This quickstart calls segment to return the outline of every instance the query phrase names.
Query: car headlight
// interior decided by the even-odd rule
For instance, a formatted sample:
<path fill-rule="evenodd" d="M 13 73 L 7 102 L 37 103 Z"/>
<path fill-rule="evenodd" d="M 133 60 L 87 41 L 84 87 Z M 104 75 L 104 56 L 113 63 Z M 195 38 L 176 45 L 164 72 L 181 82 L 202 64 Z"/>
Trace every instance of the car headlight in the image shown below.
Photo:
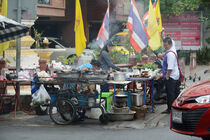
<path fill-rule="evenodd" d="M 210 103 L 210 95 L 204 95 L 206 96 L 201 96 L 195 99 L 197 103 Z"/>

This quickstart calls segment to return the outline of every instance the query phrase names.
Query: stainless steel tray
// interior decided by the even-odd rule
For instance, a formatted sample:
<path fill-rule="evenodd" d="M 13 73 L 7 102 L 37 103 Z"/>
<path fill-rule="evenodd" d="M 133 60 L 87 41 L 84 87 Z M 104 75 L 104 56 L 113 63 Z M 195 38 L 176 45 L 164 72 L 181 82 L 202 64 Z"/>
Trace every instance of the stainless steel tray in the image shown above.
<path fill-rule="evenodd" d="M 86 79 L 95 80 L 106 80 L 108 76 L 108 74 L 103 72 L 86 72 L 82 74 L 82 78 Z"/>
<path fill-rule="evenodd" d="M 80 72 L 78 71 L 71 71 L 69 72 L 59 72 L 55 73 L 57 74 L 57 77 L 62 78 L 67 78 L 78 79 L 80 76 Z"/>
<path fill-rule="evenodd" d="M 116 112 L 118 113 L 111 111 L 107 113 L 108 114 L 111 121 L 129 121 L 134 119 L 134 116 L 136 112 L 134 111 L 129 110 L 129 112 L 128 113 L 122 112 Z"/>

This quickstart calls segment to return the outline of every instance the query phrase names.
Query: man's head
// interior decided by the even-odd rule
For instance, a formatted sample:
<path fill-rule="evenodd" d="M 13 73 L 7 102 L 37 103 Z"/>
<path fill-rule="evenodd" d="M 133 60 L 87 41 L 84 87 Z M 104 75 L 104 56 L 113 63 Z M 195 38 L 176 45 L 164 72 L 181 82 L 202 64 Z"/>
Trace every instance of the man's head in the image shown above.
<path fill-rule="evenodd" d="M 99 61 L 95 60 L 92 60 L 91 63 L 93 72 L 94 70 L 98 70 L 99 69 L 101 65 Z"/>
<path fill-rule="evenodd" d="M 167 51 L 168 50 L 172 47 L 172 41 L 170 37 L 166 37 L 163 41 L 164 43 L 164 47 Z"/>

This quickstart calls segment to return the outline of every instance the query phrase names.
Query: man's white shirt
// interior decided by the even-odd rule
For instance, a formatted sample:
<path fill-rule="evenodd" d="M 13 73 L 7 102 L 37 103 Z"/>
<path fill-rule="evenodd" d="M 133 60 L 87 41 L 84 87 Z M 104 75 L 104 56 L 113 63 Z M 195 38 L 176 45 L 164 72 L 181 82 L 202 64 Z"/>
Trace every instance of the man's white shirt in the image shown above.
<path fill-rule="evenodd" d="M 171 74 L 170 75 L 171 78 L 175 80 L 178 80 L 179 78 L 179 74 L 180 76 L 178 68 L 177 59 L 175 55 L 176 54 L 176 55 L 177 55 L 176 48 L 175 50 L 175 45 L 171 45 L 173 46 L 168 50 L 167 50 L 168 54 L 167 52 L 167 60 L 168 68 L 166 69 L 171 70 L 172 70 Z M 168 52 L 169 51 L 174 51 L 173 52 L 172 52 Z M 174 54 L 175 53 L 172 53 L 175 52 L 176 53 Z"/>

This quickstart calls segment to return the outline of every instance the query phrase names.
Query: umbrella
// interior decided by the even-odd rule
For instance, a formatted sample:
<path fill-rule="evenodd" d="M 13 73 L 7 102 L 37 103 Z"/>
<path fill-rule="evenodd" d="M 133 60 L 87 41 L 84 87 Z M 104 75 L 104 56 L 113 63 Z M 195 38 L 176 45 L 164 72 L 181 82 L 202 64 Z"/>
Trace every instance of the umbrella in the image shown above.
<path fill-rule="evenodd" d="M 10 19 L 0 15 L 0 42 L 3 42 L 16 39 L 20 37 L 25 36 L 29 34 L 29 28 L 26 26 Z"/>

